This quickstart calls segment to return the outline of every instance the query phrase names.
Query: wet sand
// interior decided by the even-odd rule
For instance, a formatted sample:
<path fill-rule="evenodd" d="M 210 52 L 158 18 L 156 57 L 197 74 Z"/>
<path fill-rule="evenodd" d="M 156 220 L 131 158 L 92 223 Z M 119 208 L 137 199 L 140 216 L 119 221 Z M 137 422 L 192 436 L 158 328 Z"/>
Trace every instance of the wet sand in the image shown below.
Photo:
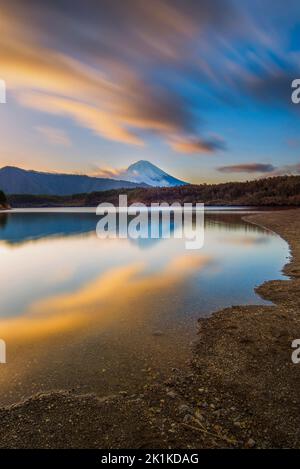
<path fill-rule="evenodd" d="M 193 348 L 192 359 L 185 369 L 175 370 L 165 383 L 146 384 L 143 393 L 132 395 L 123 392 L 102 399 L 94 395 L 79 395 L 71 391 L 37 395 L 21 403 L 0 409 L 0 448 L 143 448 L 280 447 L 300 447 L 300 399 L 298 390 L 300 385 L 300 366 L 291 362 L 291 342 L 300 336 L 300 210 L 263 213 L 247 216 L 246 220 L 275 231 L 289 243 L 293 257 L 283 270 L 291 280 L 268 281 L 256 290 L 262 298 L 272 301 L 274 306 L 234 306 L 218 312 L 208 318 L 199 320 L 199 336 Z"/>

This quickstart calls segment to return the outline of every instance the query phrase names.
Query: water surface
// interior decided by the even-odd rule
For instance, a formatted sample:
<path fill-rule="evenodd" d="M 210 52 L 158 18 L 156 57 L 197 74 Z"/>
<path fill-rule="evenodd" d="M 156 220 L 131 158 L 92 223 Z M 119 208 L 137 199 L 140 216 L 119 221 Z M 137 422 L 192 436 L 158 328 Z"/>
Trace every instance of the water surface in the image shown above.
<path fill-rule="evenodd" d="M 197 319 L 221 308 L 237 304 L 263 304 L 263 300 L 255 294 L 254 288 L 266 280 L 282 278 L 281 270 L 288 255 L 288 245 L 275 234 L 242 221 L 242 212 L 213 210 L 205 214 L 205 246 L 199 251 L 186 251 L 184 240 L 172 239 L 140 240 L 97 239 L 95 229 L 98 218 L 92 210 L 17 211 L 0 215 L 0 335 L 7 343 L 7 365 L 0 365 L 0 403 L 16 402 L 37 392 L 71 388 L 79 392 L 94 392 L 101 395 L 127 390 L 139 390 L 151 382 L 164 379 L 172 367 L 181 367 L 190 355 L 190 342 L 196 338 Z"/>

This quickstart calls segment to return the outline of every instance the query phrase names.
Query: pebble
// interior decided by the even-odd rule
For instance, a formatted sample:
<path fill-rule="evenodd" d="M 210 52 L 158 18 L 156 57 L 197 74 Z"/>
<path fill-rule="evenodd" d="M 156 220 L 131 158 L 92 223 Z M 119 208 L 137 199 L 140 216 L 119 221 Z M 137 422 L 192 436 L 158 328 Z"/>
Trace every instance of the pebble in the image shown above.
<path fill-rule="evenodd" d="M 199 421 L 201 422 L 204 421 L 204 418 L 202 414 L 197 410 L 195 413 L 195 418 Z"/>
<path fill-rule="evenodd" d="M 248 448 L 252 448 L 254 447 L 256 443 L 255 442 L 251 437 L 247 442 L 246 445 Z"/>
<path fill-rule="evenodd" d="M 186 414 L 183 418 L 183 423 L 190 423 L 193 419 L 193 418 L 190 414 Z"/>
<path fill-rule="evenodd" d="M 184 404 L 183 404 L 178 407 L 178 411 L 180 415 L 185 414 L 190 414 L 188 413 L 192 414 L 193 412 L 191 408 L 188 405 Z"/>
<path fill-rule="evenodd" d="M 172 391 L 168 391 L 167 394 L 167 396 L 173 399 L 175 399 L 177 395 L 176 392 L 171 390 Z"/>

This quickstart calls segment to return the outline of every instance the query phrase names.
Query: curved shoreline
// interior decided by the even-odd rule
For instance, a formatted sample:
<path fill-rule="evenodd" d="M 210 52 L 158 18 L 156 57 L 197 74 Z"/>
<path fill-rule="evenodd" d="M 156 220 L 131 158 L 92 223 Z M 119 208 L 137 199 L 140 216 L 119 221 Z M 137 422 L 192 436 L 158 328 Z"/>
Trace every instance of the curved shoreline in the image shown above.
<path fill-rule="evenodd" d="M 234 306 L 217 312 L 212 316 L 199 320 L 199 337 L 193 351 L 190 367 L 176 371 L 166 382 L 151 386 L 141 395 L 120 394 L 101 399 L 94 395 L 77 395 L 72 392 L 60 392 L 38 395 L 21 403 L 1 409 L 0 446 L 17 448 L 42 447 L 56 448 L 60 447 L 117 448 L 143 447 L 155 448 L 280 447 L 300 447 L 300 423 L 298 390 L 300 383 L 300 367 L 291 362 L 291 341 L 300 337 L 300 209 L 278 212 L 264 212 L 244 217 L 246 221 L 258 224 L 272 230 L 288 242 L 292 256 L 289 262 L 283 268 L 283 272 L 289 276 L 287 280 L 267 281 L 256 289 L 261 297 L 272 301 L 274 305 L 244 306 Z"/>

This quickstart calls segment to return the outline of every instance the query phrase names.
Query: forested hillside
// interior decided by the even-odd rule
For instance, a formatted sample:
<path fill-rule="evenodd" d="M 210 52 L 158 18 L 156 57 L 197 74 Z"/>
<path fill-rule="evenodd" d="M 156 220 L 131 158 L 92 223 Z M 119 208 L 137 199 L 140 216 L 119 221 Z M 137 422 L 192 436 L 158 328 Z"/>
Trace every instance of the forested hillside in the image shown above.
<path fill-rule="evenodd" d="M 181 203 L 190 202 L 195 203 L 203 202 L 208 205 L 214 205 L 267 206 L 300 206 L 300 176 L 282 176 L 243 182 L 233 182 L 218 184 L 189 185 L 169 188 L 126 189 L 95 192 L 88 194 L 79 194 L 65 197 L 51 196 L 46 196 L 16 195 L 9 196 L 8 200 L 13 207 L 68 206 L 96 206 L 102 202 L 111 202 L 118 206 L 118 196 L 120 193 L 128 195 L 128 202 L 142 202 L 148 205 L 154 202 L 166 202 L 171 203 L 177 201 Z"/>

